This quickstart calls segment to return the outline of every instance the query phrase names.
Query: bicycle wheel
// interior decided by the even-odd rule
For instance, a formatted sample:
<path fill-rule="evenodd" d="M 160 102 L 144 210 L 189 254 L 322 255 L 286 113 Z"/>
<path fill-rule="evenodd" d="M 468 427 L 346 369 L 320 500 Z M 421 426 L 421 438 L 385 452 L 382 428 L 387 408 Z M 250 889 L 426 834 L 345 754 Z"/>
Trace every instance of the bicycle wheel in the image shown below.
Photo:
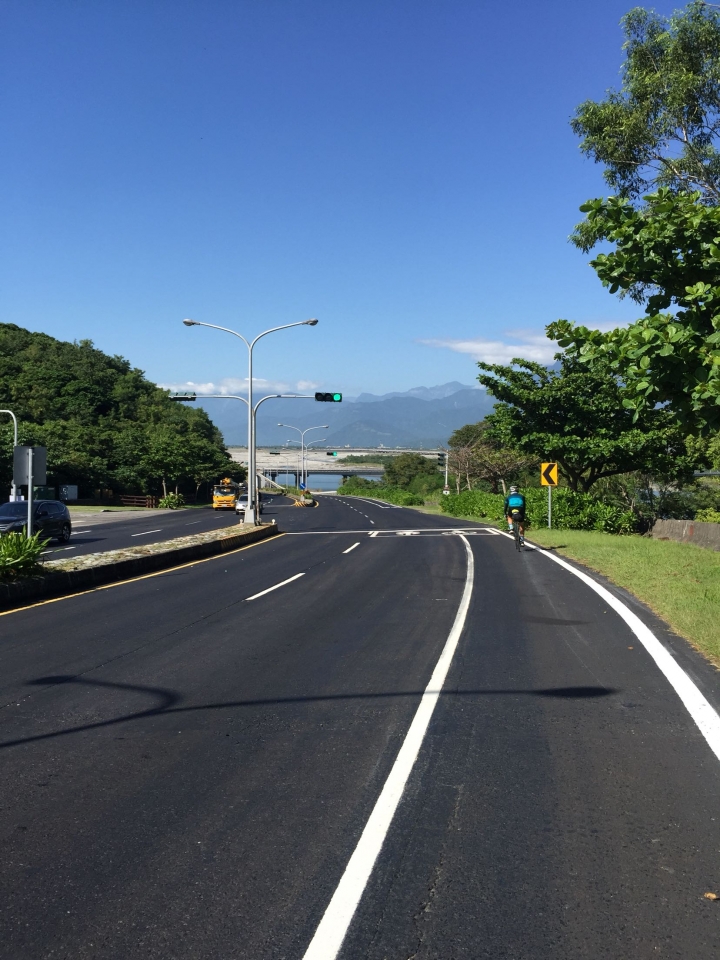
<path fill-rule="evenodd" d="M 520 525 L 519 520 L 515 512 L 512 513 L 513 523 L 513 534 L 515 542 L 516 550 L 520 551 L 521 547 L 520 542 Z"/>

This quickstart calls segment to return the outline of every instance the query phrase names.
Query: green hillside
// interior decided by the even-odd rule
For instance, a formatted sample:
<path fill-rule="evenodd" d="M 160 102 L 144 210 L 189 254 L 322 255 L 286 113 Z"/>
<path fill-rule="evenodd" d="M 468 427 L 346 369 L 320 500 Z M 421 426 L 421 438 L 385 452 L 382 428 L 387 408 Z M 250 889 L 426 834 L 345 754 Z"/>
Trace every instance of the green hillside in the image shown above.
<path fill-rule="evenodd" d="M 203 410 L 170 401 L 168 393 L 160 389 L 122 357 L 105 355 L 88 340 L 73 343 L 65 342 L 9 324 L 0 324 L 0 408 L 10 408 L 19 419 L 19 442 L 45 445 L 48 450 L 48 484 L 74 483 L 80 487 L 80 496 L 91 496 L 99 488 L 111 489 L 116 493 L 160 493 L 176 485 L 192 495 L 201 483 L 215 480 L 229 471 L 237 477 L 240 469 L 229 460 L 222 436 Z M 0 496 L 4 498 L 12 476 L 12 422 L 5 414 L 0 419 Z"/>

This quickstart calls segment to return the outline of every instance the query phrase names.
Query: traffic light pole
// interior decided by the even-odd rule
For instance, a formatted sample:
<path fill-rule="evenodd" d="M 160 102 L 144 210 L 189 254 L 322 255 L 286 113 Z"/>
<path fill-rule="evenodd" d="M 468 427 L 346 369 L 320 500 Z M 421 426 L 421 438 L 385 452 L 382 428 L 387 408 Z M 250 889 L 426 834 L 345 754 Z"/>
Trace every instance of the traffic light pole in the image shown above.
<path fill-rule="evenodd" d="M 249 418 L 252 424 L 252 436 L 255 437 L 256 433 L 256 421 L 257 411 L 260 405 L 267 400 L 272 399 L 314 399 L 314 395 L 287 395 L 279 394 L 277 395 L 268 395 L 260 399 L 255 405 Z M 210 395 L 204 394 L 199 396 L 202 399 L 233 399 L 241 401 L 247 405 L 249 412 L 251 409 L 248 400 L 244 397 L 237 395 Z M 198 394 L 180 394 L 169 397 L 172 400 L 182 402 L 196 402 Z M 251 445 L 249 442 L 248 447 L 248 502 L 250 502 L 250 451 Z M 253 457 L 253 461 L 257 458 Z M 245 522 L 253 522 L 249 520 Z"/>

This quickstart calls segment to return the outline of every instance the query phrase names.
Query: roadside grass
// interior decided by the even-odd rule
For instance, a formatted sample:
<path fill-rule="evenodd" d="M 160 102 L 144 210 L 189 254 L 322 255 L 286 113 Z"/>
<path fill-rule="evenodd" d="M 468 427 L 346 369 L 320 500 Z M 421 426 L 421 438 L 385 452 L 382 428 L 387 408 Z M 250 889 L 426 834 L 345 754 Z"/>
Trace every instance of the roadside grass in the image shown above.
<path fill-rule="evenodd" d="M 645 603 L 680 635 L 687 639 L 720 668 L 720 554 L 691 544 L 658 540 L 640 536 L 618 536 L 595 531 L 584 531 L 528 529 L 528 539 L 579 562 L 628 590 Z"/>

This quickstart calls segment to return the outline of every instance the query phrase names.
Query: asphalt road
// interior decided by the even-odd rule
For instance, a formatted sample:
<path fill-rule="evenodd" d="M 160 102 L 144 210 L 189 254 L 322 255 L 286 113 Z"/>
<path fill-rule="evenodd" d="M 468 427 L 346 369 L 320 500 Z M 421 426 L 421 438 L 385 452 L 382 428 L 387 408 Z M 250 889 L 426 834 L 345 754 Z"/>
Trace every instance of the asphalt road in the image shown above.
<path fill-rule="evenodd" d="M 512 540 L 474 524 L 463 541 L 456 522 L 349 498 L 324 498 L 317 510 L 277 509 L 284 536 L 208 561 L 0 616 L 1 885 L 0 957 L 15 960 L 157 958 L 304 958 L 354 852 L 373 831 L 383 785 L 393 777 L 429 695 L 437 700 L 401 798 L 340 950 L 342 960 L 656 958 L 703 960 L 718 957 L 720 906 L 703 895 L 720 891 L 720 763 L 672 687 L 628 626 L 601 596 L 538 550 L 516 554 Z M 632 606 L 717 709 L 718 675 L 636 603 Z M 466 596 L 470 604 L 440 695 L 424 694 Z M 469 595 L 467 547 L 473 552 L 474 572 Z"/>

